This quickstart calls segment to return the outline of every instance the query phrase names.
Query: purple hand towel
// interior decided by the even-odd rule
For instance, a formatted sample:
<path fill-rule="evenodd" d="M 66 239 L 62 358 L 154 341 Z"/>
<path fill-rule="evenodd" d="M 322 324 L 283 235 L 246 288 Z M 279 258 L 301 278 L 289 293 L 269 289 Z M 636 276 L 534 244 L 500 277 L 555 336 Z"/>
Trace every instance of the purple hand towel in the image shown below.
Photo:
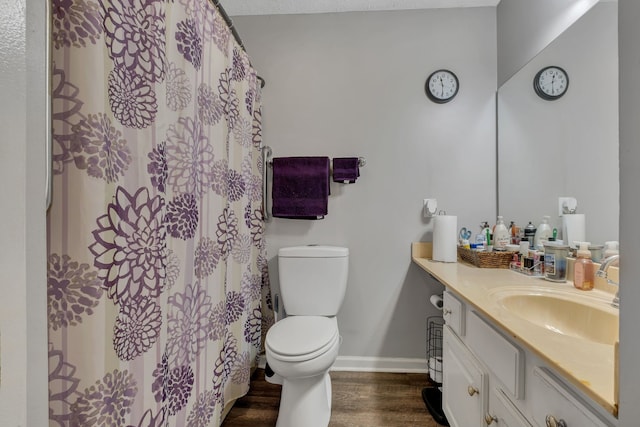
<path fill-rule="evenodd" d="M 329 180 L 329 157 L 286 157 L 273 159 L 272 208 L 272 213 L 274 217 L 301 219 L 322 219 L 328 212 Z"/>
<path fill-rule="evenodd" d="M 350 157 L 346 158 L 333 158 L 333 182 L 350 183 L 354 183 L 360 175 L 359 168 L 359 159 L 356 157 Z"/>

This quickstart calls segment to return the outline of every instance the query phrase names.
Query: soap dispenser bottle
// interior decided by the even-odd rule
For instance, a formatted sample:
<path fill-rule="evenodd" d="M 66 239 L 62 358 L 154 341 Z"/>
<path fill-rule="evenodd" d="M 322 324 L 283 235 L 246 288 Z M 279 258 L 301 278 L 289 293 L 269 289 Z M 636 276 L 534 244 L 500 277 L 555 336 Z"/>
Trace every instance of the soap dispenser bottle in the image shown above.
<path fill-rule="evenodd" d="M 595 274 L 593 261 L 591 259 L 591 253 L 588 248 L 590 244 L 589 242 L 579 242 L 579 248 L 577 252 L 577 258 L 574 265 L 574 275 L 573 279 L 574 287 L 581 290 L 592 290 L 594 287 L 594 278 Z"/>
<path fill-rule="evenodd" d="M 508 229 L 504 223 L 503 216 L 498 216 L 496 225 L 494 229 L 494 246 L 497 248 L 506 248 L 506 245 L 510 243 L 510 235 Z"/>
<path fill-rule="evenodd" d="M 548 241 L 551 236 L 552 238 L 552 230 L 549 223 L 550 216 L 544 216 L 542 221 L 536 230 L 534 238 L 534 248 L 542 250 L 544 241 Z"/>

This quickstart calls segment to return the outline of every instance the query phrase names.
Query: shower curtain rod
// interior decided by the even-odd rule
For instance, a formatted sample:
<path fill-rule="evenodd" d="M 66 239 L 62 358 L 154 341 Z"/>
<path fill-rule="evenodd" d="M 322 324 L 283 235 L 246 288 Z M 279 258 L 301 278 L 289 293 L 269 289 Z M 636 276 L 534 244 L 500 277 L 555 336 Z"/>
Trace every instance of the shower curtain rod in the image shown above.
<path fill-rule="evenodd" d="M 218 0 L 212 0 L 213 3 L 218 9 L 226 23 L 229 27 L 236 41 L 246 53 L 246 49 L 239 34 L 234 26 L 232 21 L 222 5 Z M 257 76 L 261 83 L 261 86 L 263 89 L 266 83 L 263 77 Z"/>

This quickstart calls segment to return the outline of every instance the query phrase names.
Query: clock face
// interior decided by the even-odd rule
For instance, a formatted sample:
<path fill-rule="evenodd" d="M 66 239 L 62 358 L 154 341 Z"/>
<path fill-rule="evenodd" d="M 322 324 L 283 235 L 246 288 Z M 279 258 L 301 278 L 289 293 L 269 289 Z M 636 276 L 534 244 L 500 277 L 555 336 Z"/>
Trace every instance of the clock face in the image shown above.
<path fill-rule="evenodd" d="M 562 68 L 555 66 L 552 66 L 541 69 L 536 75 L 534 79 L 534 88 L 537 94 L 542 98 L 546 100 L 556 100 L 565 94 L 568 88 L 569 82 L 568 74 Z"/>
<path fill-rule="evenodd" d="M 459 86 L 459 82 L 456 75 L 452 72 L 447 70 L 439 70 L 434 72 L 428 77 L 425 88 L 427 95 L 433 102 L 440 103 L 445 103 L 451 101 L 457 94 Z"/>

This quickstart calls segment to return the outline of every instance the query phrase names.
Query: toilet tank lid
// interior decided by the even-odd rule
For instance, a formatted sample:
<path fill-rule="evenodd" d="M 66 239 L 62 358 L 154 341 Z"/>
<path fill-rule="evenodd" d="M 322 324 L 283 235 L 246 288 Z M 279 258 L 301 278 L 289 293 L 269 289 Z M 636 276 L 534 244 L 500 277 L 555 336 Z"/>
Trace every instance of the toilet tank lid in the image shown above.
<path fill-rule="evenodd" d="M 347 257 L 349 253 L 348 248 L 342 247 L 323 245 L 308 245 L 306 246 L 285 247 L 279 249 L 278 254 L 279 257 L 290 258 L 296 258 L 300 257 L 307 258 L 334 258 Z"/>

